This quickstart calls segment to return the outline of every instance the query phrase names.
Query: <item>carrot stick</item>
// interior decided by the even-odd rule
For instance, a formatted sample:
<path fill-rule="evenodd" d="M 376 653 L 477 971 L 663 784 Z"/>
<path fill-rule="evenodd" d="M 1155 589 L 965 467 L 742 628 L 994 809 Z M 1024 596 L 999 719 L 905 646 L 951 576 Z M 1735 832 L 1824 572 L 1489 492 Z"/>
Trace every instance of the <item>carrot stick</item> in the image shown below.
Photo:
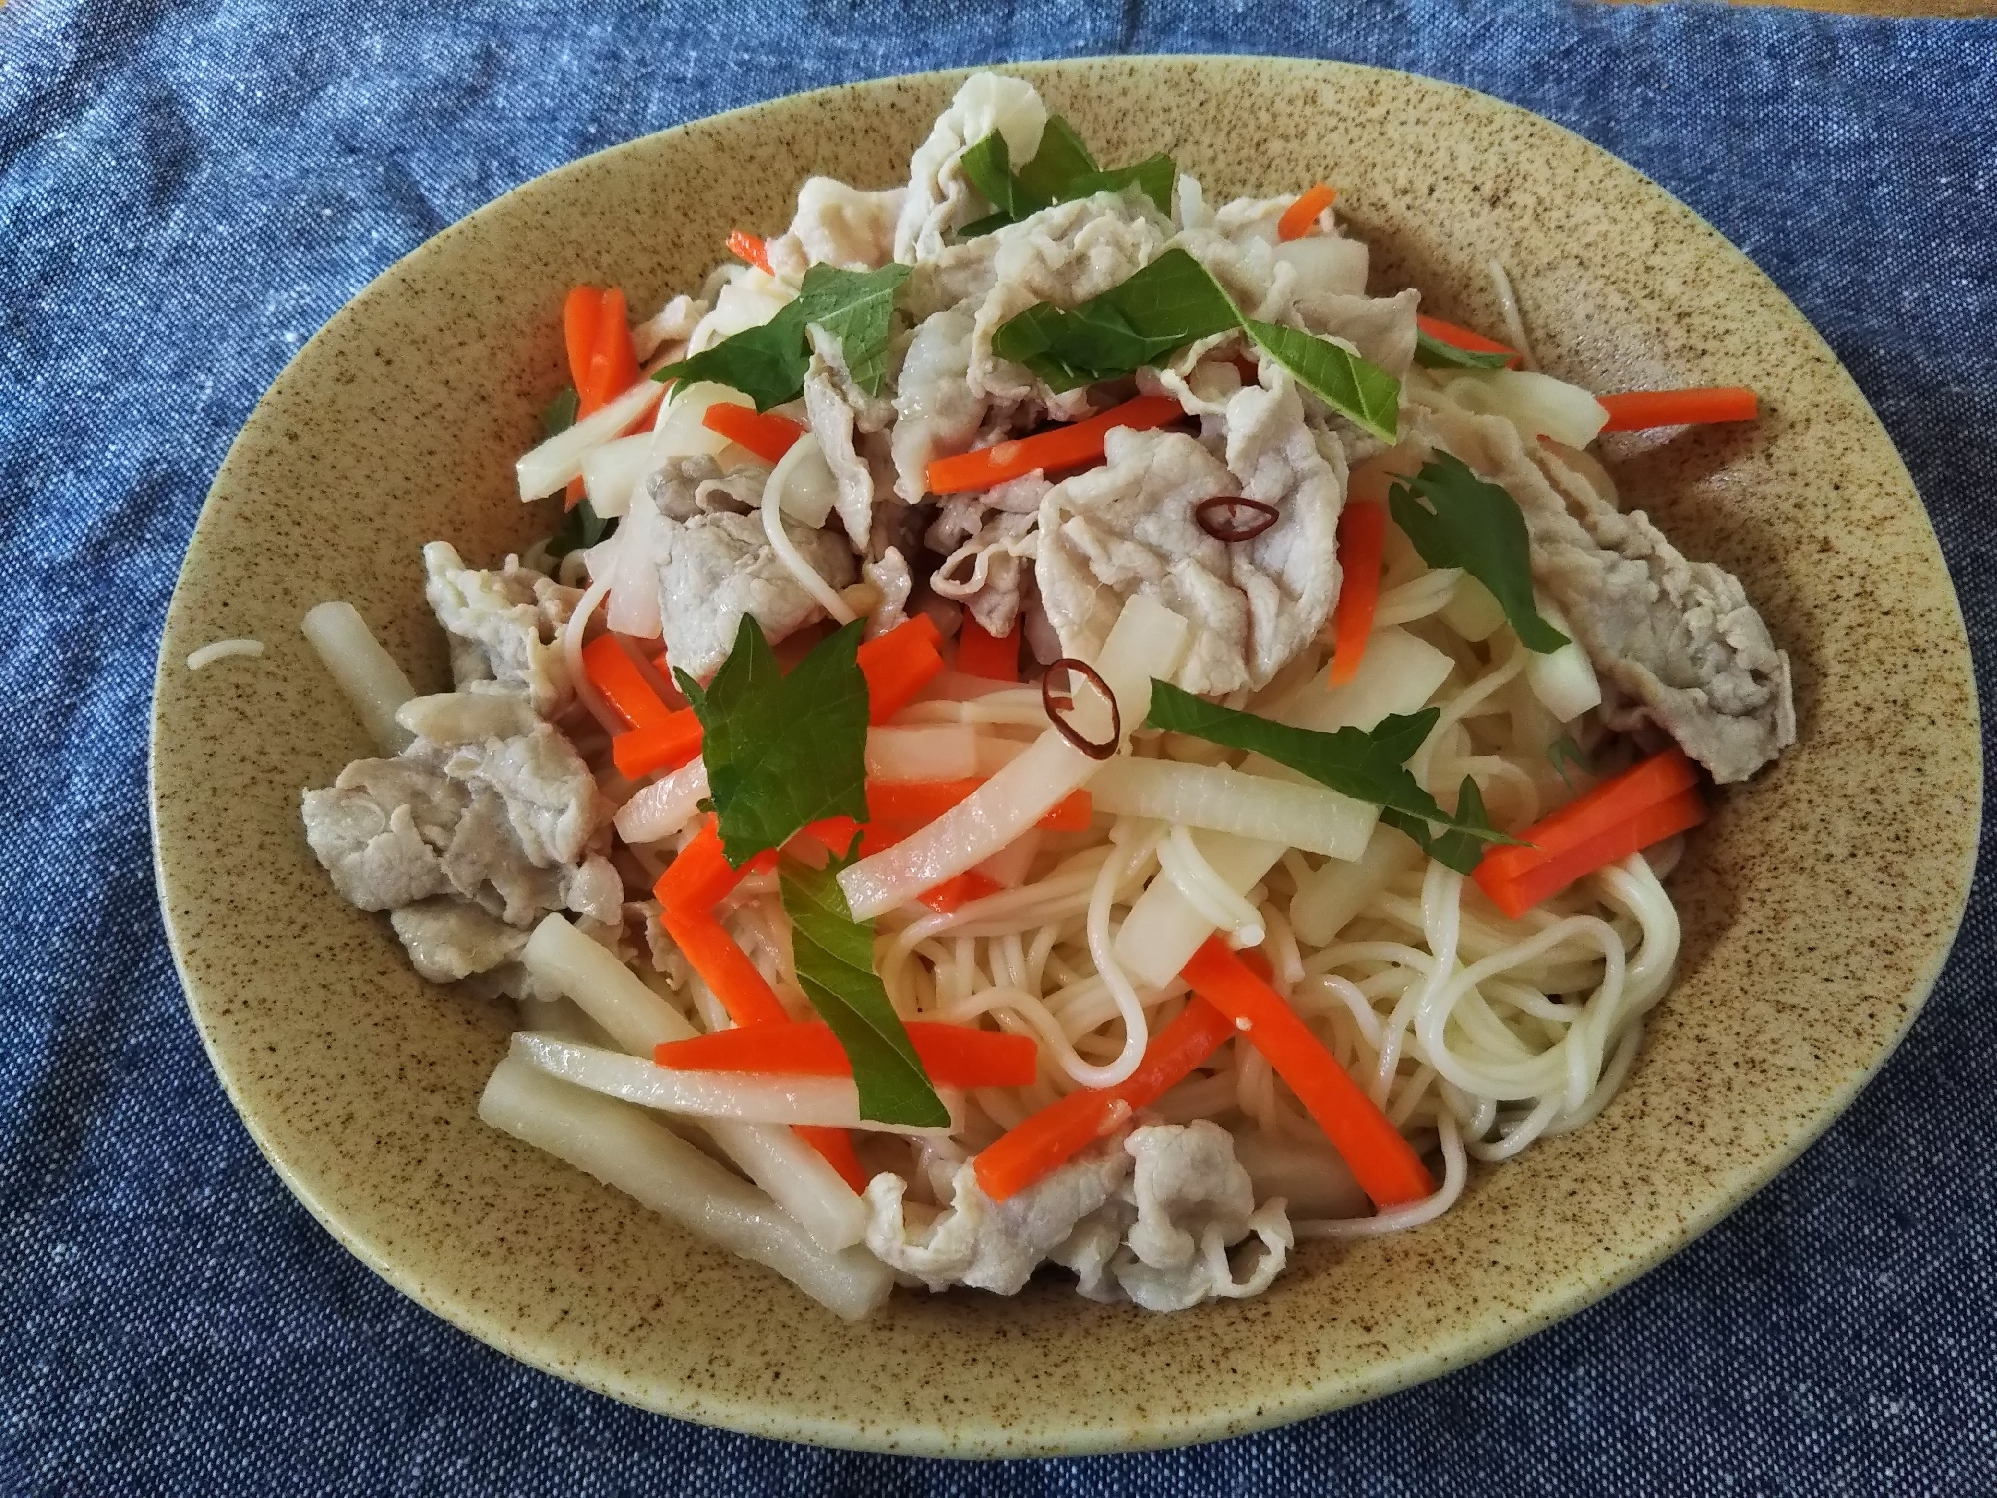
<path fill-rule="evenodd" d="M 752 856 L 740 869 L 728 863 L 715 819 L 707 817 L 698 833 L 676 856 L 655 884 L 654 894 L 666 908 L 698 913 L 707 911 L 733 891 L 747 873 L 767 873 L 776 866 L 774 849 Z"/>
<path fill-rule="evenodd" d="M 896 716 L 943 668 L 943 659 L 937 647 L 938 633 L 935 623 L 925 614 L 917 614 L 884 634 L 859 646 L 857 659 L 868 683 L 870 723 L 878 725 Z"/>
<path fill-rule="evenodd" d="M 1106 433 L 1116 427 L 1147 431 L 1185 418 L 1185 413 L 1173 398 L 1141 395 L 1105 413 L 1069 425 L 933 461 L 926 471 L 927 488 L 938 495 L 982 490 L 1035 471 L 1073 468 L 1102 459 Z"/>
<path fill-rule="evenodd" d="M 1486 873 L 1481 864 L 1473 877 L 1500 909 L 1513 919 L 1585 876 L 1704 821 L 1708 811 L 1698 790 L 1689 788 L 1633 813 L 1626 821 L 1562 853 L 1508 876 Z"/>
<path fill-rule="evenodd" d="M 1417 314 L 1417 327 L 1439 341 L 1471 352 L 1486 353 L 1502 353 L 1510 356 L 1509 366 L 1515 368 L 1522 364 L 1522 357 L 1509 347 L 1474 331 L 1444 320 L 1423 314 Z"/>
<path fill-rule="evenodd" d="M 1287 241 L 1304 237 L 1314 229 L 1320 216 L 1332 203 L 1336 196 L 1335 190 L 1321 182 L 1308 189 L 1292 202 L 1278 220 L 1277 231 L 1279 240 Z"/>
<path fill-rule="evenodd" d="M 856 1194 L 864 1194 L 869 1178 L 855 1151 L 850 1130 L 829 1126 L 792 1125 L 797 1136 L 822 1156 Z"/>
<path fill-rule="evenodd" d="M 950 914 L 967 904 L 997 892 L 1000 887 L 995 880 L 975 870 L 969 870 L 954 876 L 933 887 L 919 897 L 922 904 L 940 914 Z"/>
<path fill-rule="evenodd" d="M 936 626 L 923 614 L 858 647 L 857 660 L 869 686 L 870 720 L 878 725 L 900 712 L 924 685 L 943 670 L 942 658 L 935 645 Z M 612 739 L 613 759 L 620 773 L 628 779 L 686 764 L 700 753 L 703 734 L 698 718 L 692 708 L 682 708 Z"/>
<path fill-rule="evenodd" d="M 748 407 L 730 402 L 721 402 L 707 408 L 701 422 L 708 429 L 737 443 L 768 463 L 775 464 L 786 454 L 791 446 L 805 434 L 805 428 L 794 420 L 775 412 L 759 413 Z"/>
<path fill-rule="evenodd" d="M 1754 391 L 1741 387 L 1709 387 L 1687 389 L 1636 392 L 1599 396 L 1598 401 L 1609 414 L 1603 431 L 1621 431 L 1690 424 L 1708 424 L 1747 421 L 1758 418 L 1758 401 Z"/>
<path fill-rule="evenodd" d="M 579 387 L 578 417 L 591 415 L 636 383 L 638 369 L 634 345 L 628 324 L 626 302 L 622 289 L 612 287 L 603 293 L 596 325 L 586 387 Z"/>
<path fill-rule="evenodd" d="M 628 779 L 635 780 L 658 770 L 679 768 L 699 755 L 702 742 L 702 728 L 693 708 L 676 709 L 659 722 L 636 727 L 630 732 L 613 736 L 612 744 L 613 759 L 620 773 Z"/>
<path fill-rule="evenodd" d="M 1211 1056 L 1236 1030 L 1233 1022 L 1202 998 L 1195 997 L 1172 1023 L 1152 1038 L 1136 1071 L 1116 1087 L 1075 1091 L 1023 1121 L 976 1156 L 973 1166 L 980 1186 L 993 1201 L 1002 1201 L 1042 1179 L 1098 1139 L 1115 1131 L 1138 1109 L 1151 1105 Z"/>
<path fill-rule="evenodd" d="M 765 241 L 759 237 L 738 228 L 730 232 L 726 243 L 728 250 L 742 260 L 768 274 L 772 274 Z"/>
<path fill-rule="evenodd" d="M 982 777 L 922 782 L 869 782 L 867 788 L 869 812 L 871 821 L 920 826 L 932 821 L 972 795 L 985 782 Z M 1085 789 L 1074 791 L 1050 808 L 1034 825 L 1044 830 L 1065 831 L 1086 830 L 1093 817 L 1092 798 Z"/>
<path fill-rule="evenodd" d="M 788 1021 L 723 1030 L 657 1046 L 654 1059 L 659 1066 L 685 1070 L 825 1076 L 851 1076 L 851 1061 L 829 1026 L 820 1021 Z M 1030 1085 L 1036 1074 L 1038 1047 L 1034 1038 L 932 1021 L 907 1021 L 906 1028 L 927 1074 L 938 1085 L 962 1087 L 1016 1087 Z"/>
<path fill-rule="evenodd" d="M 1342 579 L 1334 614 L 1334 651 L 1329 680 L 1334 687 L 1354 680 L 1371 633 L 1379 596 L 1387 515 L 1385 505 L 1368 502 L 1348 502 L 1340 517 L 1337 530 L 1337 550 Z"/>
<path fill-rule="evenodd" d="M 993 637 L 967 611 L 964 616 L 958 642 L 958 669 L 968 674 L 996 681 L 1015 682 L 1019 681 L 1019 650 L 1022 631 L 1017 626 L 1005 636 Z"/>
<path fill-rule="evenodd" d="M 603 292 L 592 286 L 578 286 L 571 289 L 564 302 L 563 322 L 566 356 L 571 379 L 577 390 L 579 402 L 587 379 L 592 352 L 594 348 Z"/>
<path fill-rule="evenodd" d="M 1208 938 L 1181 974 L 1201 997 L 1230 1018 L 1291 1088 L 1353 1172 L 1354 1178 L 1379 1208 L 1418 1201 L 1434 1192 L 1434 1182 L 1414 1149 L 1277 992 L 1216 936 Z"/>
<path fill-rule="evenodd" d="M 1609 834 L 1637 814 L 1697 786 L 1697 770 L 1680 748 L 1672 747 L 1608 779 L 1518 834 L 1524 845 L 1500 845 L 1486 852 L 1473 876 L 1489 894 L 1495 886 L 1509 885 L 1532 869 Z"/>
<path fill-rule="evenodd" d="M 708 912 L 664 907 L 660 921 L 680 951 L 715 994 L 736 1024 L 745 1026 L 790 1020 L 768 981 L 715 918 Z"/>
<path fill-rule="evenodd" d="M 585 672 L 592 685 L 634 729 L 663 724 L 672 712 L 645 677 L 641 669 L 613 634 L 604 633 L 585 645 L 582 654 Z"/>

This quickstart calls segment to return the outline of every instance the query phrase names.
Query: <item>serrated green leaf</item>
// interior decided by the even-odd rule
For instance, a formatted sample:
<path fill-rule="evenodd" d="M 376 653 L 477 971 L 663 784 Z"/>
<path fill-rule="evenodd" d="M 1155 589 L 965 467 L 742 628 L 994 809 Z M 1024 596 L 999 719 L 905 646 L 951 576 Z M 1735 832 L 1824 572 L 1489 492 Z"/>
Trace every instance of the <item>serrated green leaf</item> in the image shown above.
<path fill-rule="evenodd" d="M 1063 200 L 1066 184 L 1099 171 L 1098 165 L 1079 135 L 1064 117 L 1050 114 L 1038 148 L 1032 160 L 1020 169 L 1017 175 L 1019 185 L 1044 204 Z"/>
<path fill-rule="evenodd" d="M 1546 749 L 1546 757 L 1571 794 L 1579 794 L 1582 788 L 1576 785 L 1569 773 L 1569 766 L 1583 775 L 1593 777 L 1592 762 L 1571 735 L 1564 735 Z"/>
<path fill-rule="evenodd" d="M 1423 329 L 1418 329 L 1415 356 L 1416 364 L 1433 368 L 1490 369 L 1506 367 L 1515 356 L 1509 353 L 1476 351 L 1462 348 L 1435 337 Z"/>
<path fill-rule="evenodd" d="M 1172 193 L 1177 174 L 1174 159 L 1163 153 L 1158 153 L 1128 167 L 1088 172 L 1071 179 L 1058 201 L 1083 198 L 1102 192 L 1120 192 L 1133 185 L 1139 187 L 1162 214 L 1170 215 Z"/>
<path fill-rule="evenodd" d="M 761 412 L 798 398 L 811 362 L 806 327 L 815 323 L 839 339 L 846 364 L 855 381 L 870 395 L 877 394 L 885 376 L 894 297 L 913 268 L 897 263 L 869 273 L 848 271 L 827 265 L 814 265 L 807 271 L 798 295 L 768 322 L 732 335 L 706 351 L 656 371 L 654 379 L 675 379 L 688 384 L 712 380 L 748 395 Z"/>
<path fill-rule="evenodd" d="M 780 866 L 781 898 L 791 922 L 794 965 L 800 986 L 838 1039 L 851 1064 L 862 1119 L 908 1127 L 941 1128 L 950 1125 L 949 1111 L 937 1094 L 874 968 L 874 922 L 855 922 L 835 876 L 855 855 L 834 857 L 823 870 L 813 870 L 787 858 Z"/>
<path fill-rule="evenodd" d="M 855 657 L 863 626 L 858 620 L 818 643 L 790 673 L 784 675 L 754 616 L 744 613 L 729 657 L 704 690 L 687 672 L 675 670 L 675 678 L 703 726 L 702 754 L 726 858 L 736 868 L 766 849 L 778 847 L 809 823 L 839 814 L 867 820 L 864 758 L 869 709 L 868 687 Z"/>
<path fill-rule="evenodd" d="M 1303 729 L 1205 701 L 1166 682 L 1154 679 L 1148 726 L 1188 734 L 1222 746 L 1257 753 L 1300 772 L 1344 795 L 1383 807 L 1382 820 L 1406 832 L 1444 862 L 1471 844 L 1514 841 L 1490 825 L 1474 788 L 1454 817 L 1445 811 L 1405 766 L 1436 724 L 1441 710 L 1431 706 L 1413 714 L 1385 716 L 1371 731 L 1349 726 L 1332 732 Z M 1431 823 L 1468 841 L 1451 844 L 1431 833 Z"/>
<path fill-rule="evenodd" d="M 1490 826 L 1478 786 L 1467 774 L 1460 785 L 1455 824 L 1437 834 L 1424 819 L 1396 809 L 1382 809 L 1382 821 L 1408 835 L 1430 857 L 1459 873 L 1472 874 L 1481 860 L 1486 843 L 1496 840 L 1511 842 L 1510 838 L 1492 839 L 1476 829 Z"/>
<path fill-rule="evenodd" d="M 544 438 L 550 438 L 574 425 L 579 409 L 579 396 L 574 384 L 563 388 L 544 408 L 540 417 Z"/>
<path fill-rule="evenodd" d="M 1023 364 L 1056 391 L 1066 390 L 1098 381 L 1121 378 L 1159 360 L 1185 343 L 1238 327 L 1241 321 L 1231 301 L 1202 265 L 1183 249 L 1173 248 L 1108 291 L 1066 311 L 1043 302 L 1000 325 L 991 345 L 998 356 Z"/>
<path fill-rule="evenodd" d="M 912 271 L 909 265 L 891 264 L 870 272 L 848 272 L 824 265 L 813 266 L 807 271 L 798 300 L 802 324 L 819 326 L 839 340 L 850 378 L 868 395 L 878 395 L 886 374 L 895 296 Z"/>
<path fill-rule="evenodd" d="M 1336 343 L 1302 331 L 1275 324 L 1246 320 L 1245 326 L 1257 345 L 1314 394 L 1364 429 L 1390 442 L 1397 440 L 1399 412 L 1400 382 L 1385 370 Z"/>
<path fill-rule="evenodd" d="M 961 170 L 973 186 L 1007 222 L 1016 221 L 1048 205 L 1051 199 L 1034 194 L 1011 172 L 1009 146 L 1003 133 L 995 131 L 965 149 L 959 159 Z"/>
<path fill-rule="evenodd" d="M 1392 517 L 1430 567 L 1460 567 L 1484 584 L 1499 603 L 1520 641 L 1536 653 L 1551 653 L 1569 643 L 1568 637 L 1545 621 L 1537 612 L 1532 586 L 1529 534 L 1519 505 L 1503 487 L 1480 478 L 1454 455 L 1439 451 L 1412 479 L 1395 484 L 1388 495 Z"/>

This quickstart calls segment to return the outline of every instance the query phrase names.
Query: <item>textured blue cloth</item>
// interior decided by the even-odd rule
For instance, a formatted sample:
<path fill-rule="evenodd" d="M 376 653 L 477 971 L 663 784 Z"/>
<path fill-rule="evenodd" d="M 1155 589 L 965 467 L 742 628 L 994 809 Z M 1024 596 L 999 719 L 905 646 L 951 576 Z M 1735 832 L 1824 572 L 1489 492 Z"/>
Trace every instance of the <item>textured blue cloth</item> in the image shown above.
<path fill-rule="evenodd" d="M 1827 335 L 1887 422 L 1931 508 L 1969 616 L 1985 698 L 1997 644 L 1997 567 L 1984 511 L 1997 487 L 1997 23 L 1880 23 L 1779 12 L 1571 8 L 1544 0 L 1356 0 L 1348 9 L 1264 1 L 863 0 L 564 6 L 524 0 L 476 21 L 427 4 L 13 0 L 0 18 L 0 545 L 9 572 L 0 683 L 10 711 L 0 774 L 0 1493 L 1065 1493 L 1997 1492 L 1997 1287 L 1993 1262 L 1997 940 L 1987 868 L 1953 963 L 1902 1053 L 1822 1144 L 1734 1217 L 1636 1287 L 1482 1365 L 1370 1406 L 1211 1448 L 1092 1461 L 965 1467 L 794 1448 L 649 1417 L 507 1361 L 396 1295 L 338 1247 L 286 1193 L 231 1113 L 201 1053 L 162 940 L 149 867 L 143 758 L 153 651 L 182 548 L 227 442 L 296 347 L 389 262 L 503 190 L 590 150 L 723 108 L 813 86 L 952 63 L 1120 51 L 1260 51 L 1367 61 L 1451 78 L 1543 112 L 1636 163 L 1742 244 Z"/>

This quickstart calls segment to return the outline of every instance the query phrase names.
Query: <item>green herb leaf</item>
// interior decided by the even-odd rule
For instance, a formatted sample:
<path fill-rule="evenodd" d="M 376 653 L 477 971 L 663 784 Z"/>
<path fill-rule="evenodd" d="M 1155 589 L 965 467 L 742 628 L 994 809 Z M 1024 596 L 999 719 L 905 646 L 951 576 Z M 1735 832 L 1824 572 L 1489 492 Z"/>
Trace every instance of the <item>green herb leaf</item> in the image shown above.
<path fill-rule="evenodd" d="M 552 399 L 542 411 L 540 418 L 545 440 L 572 426 L 576 419 L 579 407 L 579 395 L 574 385 L 566 387 Z"/>
<path fill-rule="evenodd" d="M 1064 117 L 1050 114 L 1038 148 L 1032 160 L 1020 169 L 1017 175 L 1018 185 L 1044 205 L 1080 195 L 1066 190 L 1070 183 L 1099 172 L 1098 164 L 1079 135 Z"/>
<path fill-rule="evenodd" d="M 1592 762 L 1571 735 L 1564 735 L 1546 749 L 1546 756 L 1570 793 L 1578 795 L 1583 787 L 1577 786 L 1569 774 L 1569 765 L 1582 775 L 1593 776 Z"/>
<path fill-rule="evenodd" d="M 1222 746 L 1254 752 L 1293 768 L 1335 791 L 1383 807 L 1382 819 L 1413 837 L 1434 856 L 1464 873 L 1462 849 L 1491 841 L 1514 841 L 1490 825 L 1474 788 L 1455 816 L 1446 813 L 1406 767 L 1407 760 L 1419 749 L 1440 716 L 1440 708 L 1430 707 L 1409 715 L 1387 715 L 1371 732 L 1351 726 L 1330 732 L 1302 729 L 1207 701 L 1154 678 L 1148 726 L 1188 734 Z M 1430 823 L 1464 836 L 1460 843 L 1430 834 Z"/>
<path fill-rule="evenodd" d="M 869 712 L 868 687 L 855 657 L 863 626 L 856 620 L 821 642 L 786 676 L 753 616 L 744 613 L 731 654 L 706 688 L 682 670 L 674 675 L 703 727 L 702 753 L 726 858 L 735 868 L 765 849 L 779 847 L 806 824 L 841 813 L 865 821 L 864 754 Z"/>
<path fill-rule="evenodd" d="M 749 395 L 758 411 L 765 411 L 799 397 L 809 365 L 804 319 L 797 300 L 791 301 L 767 323 L 733 334 L 703 352 L 657 370 L 654 380 L 676 379 L 684 386 L 711 380 Z"/>
<path fill-rule="evenodd" d="M 1439 451 L 1412 480 L 1395 484 L 1389 495 L 1391 516 L 1431 567 L 1461 567 L 1482 583 L 1494 595 L 1522 643 L 1537 653 L 1551 653 L 1569 643 L 1568 637 L 1546 622 L 1537 612 L 1532 587 L 1528 531 L 1519 505 L 1503 487 L 1483 480 L 1455 456 Z"/>
<path fill-rule="evenodd" d="M 1120 192 L 1133 185 L 1144 191 L 1161 213 L 1169 214 L 1177 167 L 1169 155 L 1159 152 L 1131 166 L 1102 170 L 1070 124 L 1058 115 L 1050 116 L 1033 160 L 1015 172 L 1011 170 L 1009 147 L 1001 133 L 995 132 L 968 146 L 959 158 L 964 175 L 996 211 L 957 230 L 958 238 L 972 238 L 1020 220 L 1051 205 L 1087 197 L 1100 192 Z"/>
<path fill-rule="evenodd" d="M 913 268 L 897 263 L 872 272 L 854 272 L 819 264 L 808 269 L 798 295 L 766 323 L 728 337 L 710 349 L 656 371 L 655 380 L 716 381 L 750 396 L 758 411 L 767 411 L 799 397 L 811 358 L 805 327 L 815 323 L 839 339 L 847 366 L 857 384 L 871 395 L 878 394 L 885 375 L 894 297 Z"/>
<path fill-rule="evenodd" d="M 996 330 L 991 347 L 998 356 L 1022 364 L 1056 391 L 1128 376 L 1144 365 L 1154 365 L 1187 343 L 1239 328 L 1305 388 L 1367 430 L 1392 441 L 1397 434 L 1400 384 L 1391 374 L 1339 345 L 1299 330 L 1243 318 L 1223 288 L 1194 256 L 1175 246 L 1109 291 L 1065 311 L 1042 302 L 1011 318 Z"/>
<path fill-rule="evenodd" d="M 1289 327 L 1247 319 L 1244 326 L 1260 348 L 1321 399 L 1366 430 L 1390 442 L 1397 440 L 1400 382 L 1378 366 L 1338 344 Z"/>
<path fill-rule="evenodd" d="M 795 973 L 808 998 L 833 1031 L 851 1063 L 861 1118 L 906 1127 L 947 1128 L 950 1114 L 934 1088 L 874 968 L 874 922 L 855 922 L 835 876 L 856 856 L 850 852 L 846 858 L 834 857 L 823 870 L 812 870 L 788 858 L 780 863 L 780 897 L 791 921 Z"/>
<path fill-rule="evenodd" d="M 1017 221 L 1048 205 L 1052 199 L 1031 193 L 1011 172 L 1008 143 L 1002 132 L 995 131 L 964 150 L 959 159 L 965 176 L 1005 222 Z"/>
<path fill-rule="evenodd" d="M 1466 775 L 1461 783 L 1454 826 L 1435 834 L 1426 820 L 1396 809 L 1382 809 L 1382 821 L 1410 836 L 1426 854 L 1454 871 L 1464 874 L 1473 873 L 1482 857 L 1486 842 L 1494 840 L 1513 842 L 1511 838 L 1493 839 L 1476 829 L 1490 826 L 1475 779 Z"/>
<path fill-rule="evenodd" d="M 806 273 L 796 305 L 802 307 L 801 324 L 817 324 L 839 340 L 851 379 L 868 395 L 878 395 L 886 374 L 894 299 L 913 269 L 909 265 L 891 264 L 871 272 L 852 272 L 825 265 L 812 266 Z"/>
<path fill-rule="evenodd" d="M 1171 210 L 1171 196 L 1177 173 L 1174 159 L 1165 153 L 1157 153 L 1131 166 L 1087 173 L 1071 179 L 1066 190 L 1057 196 L 1056 202 L 1092 196 L 1101 192 L 1120 192 L 1133 185 L 1139 187 L 1162 213 L 1169 215 Z"/>
<path fill-rule="evenodd" d="M 1418 329 L 1415 356 L 1416 363 L 1431 368 L 1490 369 L 1506 367 L 1515 356 L 1511 353 L 1474 351 L 1462 348 L 1435 337 L 1424 330 Z"/>
<path fill-rule="evenodd" d="M 1023 364 L 1056 391 L 1067 390 L 1098 381 L 1121 378 L 1159 360 L 1186 343 L 1241 326 L 1239 315 L 1229 298 L 1202 265 L 1183 249 L 1172 248 L 1109 291 L 1065 311 L 1046 303 L 1037 304 L 1004 323 L 995 332 L 992 347 L 997 355 Z"/>

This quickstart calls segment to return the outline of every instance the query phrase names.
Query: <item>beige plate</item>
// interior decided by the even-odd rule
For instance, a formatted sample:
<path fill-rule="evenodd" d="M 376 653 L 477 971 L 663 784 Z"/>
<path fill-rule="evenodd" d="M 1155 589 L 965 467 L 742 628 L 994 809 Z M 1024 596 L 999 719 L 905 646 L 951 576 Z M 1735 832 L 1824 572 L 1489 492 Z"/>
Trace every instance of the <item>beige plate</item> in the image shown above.
<path fill-rule="evenodd" d="M 958 75 L 873 82 L 770 103 L 619 146 L 532 182 L 443 233 L 369 285 L 284 370 L 234 445 L 202 512 L 166 625 L 155 701 L 153 803 L 161 899 L 195 1020 L 234 1105 L 287 1184 L 342 1242 L 403 1292 L 506 1353 L 648 1409 L 772 1436 L 929 1454 L 1072 1453 L 1215 1438 L 1299 1418 L 1438 1375 L 1576 1311 L 1681 1246 L 1773 1176 L 1830 1122 L 1886 1057 L 1932 986 L 1964 905 L 1978 825 L 1981 759 L 1969 653 L 1942 557 L 1911 482 L 1877 419 L 1828 348 L 1765 277 L 1681 203 L 1583 139 L 1506 104 L 1433 81 L 1351 66 L 1293 61 L 1136 58 L 1022 67 L 1111 163 L 1167 148 L 1215 194 L 1279 193 L 1327 176 L 1355 230 L 1373 243 L 1375 290 L 1418 284 L 1440 314 L 1498 329 L 1484 260 L 1508 264 L 1546 366 L 1594 389 L 1744 382 L 1765 398 L 1760 423 L 1622 443 L 1611 455 L 1625 492 L 1688 547 L 1740 573 L 1795 661 L 1802 743 L 1757 785 L 1725 796 L 1675 882 L 1686 925 L 1684 970 L 1624 1091 L 1595 1123 L 1483 1176 L 1441 1224 L 1385 1241 L 1308 1247 L 1266 1296 L 1166 1317 L 1093 1305 L 1052 1284 L 1013 1298 L 902 1293 L 866 1326 L 843 1325 L 764 1270 L 703 1247 L 619 1194 L 478 1124 L 474 1099 L 506 1041 L 506 1013 L 415 979 L 384 920 L 343 905 L 303 843 L 297 798 L 369 746 L 297 627 L 315 601 L 350 598 L 424 691 L 446 684 L 444 646 L 422 599 L 419 546 L 441 536 L 488 562 L 546 532 L 554 511 L 514 500 L 511 461 L 535 439 L 537 410 L 562 383 L 558 306 L 571 283 L 620 283 L 645 311 L 710 268 L 731 225 L 778 227 L 808 172 L 892 185 Z M 187 672 L 190 649 L 235 635 L 261 638 L 269 653 Z"/>

